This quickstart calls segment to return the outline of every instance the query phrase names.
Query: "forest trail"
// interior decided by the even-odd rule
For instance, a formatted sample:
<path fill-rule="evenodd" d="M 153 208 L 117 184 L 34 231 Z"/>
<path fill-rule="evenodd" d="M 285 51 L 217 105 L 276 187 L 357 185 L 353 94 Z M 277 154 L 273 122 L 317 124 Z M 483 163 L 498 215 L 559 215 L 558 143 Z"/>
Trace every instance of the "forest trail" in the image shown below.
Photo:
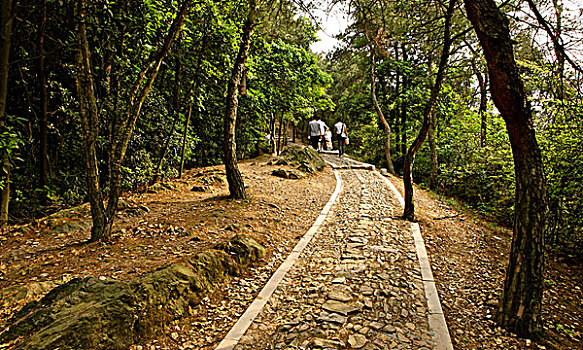
<path fill-rule="evenodd" d="M 446 327 L 434 333 L 428 322 L 428 315 L 433 315 L 428 307 L 421 270 L 410 223 L 400 218 L 402 208 L 394 193 L 375 172 L 363 169 L 375 167 L 352 160 L 328 154 L 322 156 L 333 168 L 342 169 L 339 173 L 343 189 L 329 212 L 325 209 L 326 217 L 320 225 L 317 221 L 315 234 L 290 269 L 278 286 L 268 284 L 265 289 L 275 290 L 268 301 L 259 301 L 265 306 L 254 321 L 245 314 L 217 349 L 353 348 L 380 349 L 452 349 Z M 257 308 L 252 305 L 247 312 L 253 314 Z"/>

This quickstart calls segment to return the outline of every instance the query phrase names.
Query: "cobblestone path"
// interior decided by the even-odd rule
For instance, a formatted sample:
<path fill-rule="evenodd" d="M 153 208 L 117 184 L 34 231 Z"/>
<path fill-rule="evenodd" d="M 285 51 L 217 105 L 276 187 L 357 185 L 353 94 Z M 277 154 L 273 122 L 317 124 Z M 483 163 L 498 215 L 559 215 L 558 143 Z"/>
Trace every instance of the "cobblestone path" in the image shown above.
<path fill-rule="evenodd" d="M 400 219 L 400 206 L 382 180 L 367 170 L 350 169 L 341 171 L 343 190 L 331 213 L 267 303 L 241 340 L 235 349 L 406 349 L 433 349 L 432 336 L 428 323 L 428 312 L 419 265 L 409 223 Z M 326 156 L 327 160 L 333 160 L 332 156 Z"/>

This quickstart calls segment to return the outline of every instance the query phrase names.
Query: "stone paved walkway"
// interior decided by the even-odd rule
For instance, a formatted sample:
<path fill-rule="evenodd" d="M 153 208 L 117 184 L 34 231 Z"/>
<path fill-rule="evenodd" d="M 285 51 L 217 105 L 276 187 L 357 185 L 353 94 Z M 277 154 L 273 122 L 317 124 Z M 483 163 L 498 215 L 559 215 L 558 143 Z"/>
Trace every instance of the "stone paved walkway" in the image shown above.
<path fill-rule="evenodd" d="M 236 347 L 242 349 L 433 349 L 432 336 L 428 323 L 428 312 L 419 265 L 409 223 L 398 218 L 401 208 L 381 179 L 366 170 L 347 169 L 340 171 L 344 188 L 331 213 L 267 303 Z M 325 155 L 327 161 L 338 162 L 338 156 Z"/>

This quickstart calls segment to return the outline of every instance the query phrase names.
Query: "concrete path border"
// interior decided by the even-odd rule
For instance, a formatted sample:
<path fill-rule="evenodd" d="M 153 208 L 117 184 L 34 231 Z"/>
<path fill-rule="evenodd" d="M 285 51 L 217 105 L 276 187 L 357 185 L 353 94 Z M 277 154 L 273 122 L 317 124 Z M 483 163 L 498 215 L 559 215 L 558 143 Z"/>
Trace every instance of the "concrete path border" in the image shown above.
<path fill-rule="evenodd" d="M 430 328 L 434 333 L 435 350 L 453 350 L 453 346 L 451 340 L 447 324 L 441 306 L 435 283 L 429 261 L 425 246 L 418 223 L 411 223 L 411 229 L 413 234 L 417 255 L 421 269 L 423 284 L 429 313 L 428 320 Z M 405 204 L 402 196 L 390 180 L 377 171 L 374 172 L 385 182 L 395 195 L 403 209 Z"/>
<path fill-rule="evenodd" d="M 335 170 L 336 185 L 335 190 L 312 226 L 298 242 L 290 254 L 282 264 L 275 272 L 256 298 L 247 309 L 216 348 L 216 350 L 232 350 L 238 343 L 254 320 L 264 307 L 275 290 L 290 269 L 296 262 L 304 249 L 318 230 L 326 218 L 337 199 L 342 187 L 342 181 L 339 172 Z"/>

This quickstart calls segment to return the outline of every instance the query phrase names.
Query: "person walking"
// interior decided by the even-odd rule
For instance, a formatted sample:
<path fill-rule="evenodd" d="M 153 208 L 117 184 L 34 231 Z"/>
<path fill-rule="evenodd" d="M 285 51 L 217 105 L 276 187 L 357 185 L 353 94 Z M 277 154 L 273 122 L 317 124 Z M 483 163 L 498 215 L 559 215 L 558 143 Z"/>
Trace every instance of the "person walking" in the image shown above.
<path fill-rule="evenodd" d="M 320 122 L 319 122 L 317 117 L 314 116 L 312 121 L 309 122 L 309 137 L 311 146 L 316 150 L 318 150 L 320 141 L 323 135 L 323 134 Z"/>
<path fill-rule="evenodd" d="M 344 148 L 346 141 L 348 137 L 346 126 L 346 124 L 342 122 L 341 118 L 337 118 L 337 122 L 334 126 L 335 131 L 338 144 L 339 157 L 342 157 L 344 153 Z"/>
<path fill-rule="evenodd" d="M 326 129 L 328 129 L 328 127 L 325 122 L 318 117 L 318 119 L 317 119 L 320 124 L 321 130 L 321 134 L 322 136 L 320 140 L 320 145 L 319 150 L 327 150 L 325 138 Z"/>
<path fill-rule="evenodd" d="M 333 149 L 332 138 L 332 132 L 329 127 L 326 126 L 326 130 L 324 136 L 326 148 L 324 149 L 328 150 L 332 150 Z"/>

